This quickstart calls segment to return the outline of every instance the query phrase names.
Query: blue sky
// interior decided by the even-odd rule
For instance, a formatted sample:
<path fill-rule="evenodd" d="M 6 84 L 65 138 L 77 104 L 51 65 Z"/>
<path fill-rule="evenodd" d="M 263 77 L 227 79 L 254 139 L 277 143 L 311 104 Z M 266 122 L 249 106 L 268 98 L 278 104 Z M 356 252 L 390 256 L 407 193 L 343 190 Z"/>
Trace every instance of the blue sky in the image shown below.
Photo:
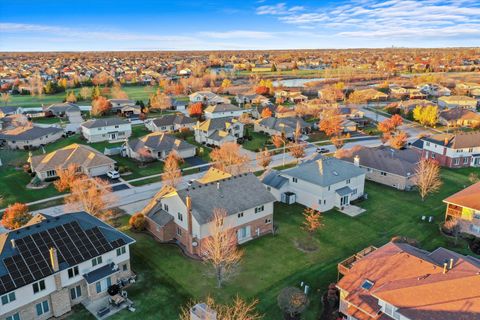
<path fill-rule="evenodd" d="M 480 0 L 462 0 L 441 1 L 433 0 L 393 0 L 379 1 L 371 0 L 335 1 L 272 1 L 268 0 L 220 1 L 213 0 L 199 1 L 184 0 L 180 1 L 147 0 L 127 1 L 122 0 L 94 1 L 87 0 L 77 1 L 33 1 L 15 0 L 11 1 L 0 1 L 0 51 L 57 51 L 126 50 L 155 50 L 272 49 L 388 47 L 392 46 L 415 47 L 480 46 Z"/>

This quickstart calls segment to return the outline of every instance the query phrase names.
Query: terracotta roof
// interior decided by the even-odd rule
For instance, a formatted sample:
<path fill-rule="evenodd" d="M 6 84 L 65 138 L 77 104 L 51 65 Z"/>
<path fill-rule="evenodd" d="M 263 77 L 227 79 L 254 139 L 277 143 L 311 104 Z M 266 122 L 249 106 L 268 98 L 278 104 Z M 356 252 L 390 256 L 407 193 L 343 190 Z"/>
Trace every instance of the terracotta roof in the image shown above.
<path fill-rule="evenodd" d="M 443 201 L 447 203 L 451 203 L 459 206 L 466 207 L 471 209 L 480 210 L 480 182 L 478 182 L 458 192 L 443 200 Z"/>

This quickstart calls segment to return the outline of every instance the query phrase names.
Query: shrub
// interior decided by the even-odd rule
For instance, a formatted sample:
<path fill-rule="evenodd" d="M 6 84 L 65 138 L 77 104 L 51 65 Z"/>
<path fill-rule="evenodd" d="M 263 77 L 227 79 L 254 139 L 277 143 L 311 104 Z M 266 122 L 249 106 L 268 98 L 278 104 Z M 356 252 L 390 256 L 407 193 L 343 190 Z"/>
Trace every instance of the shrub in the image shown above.
<path fill-rule="evenodd" d="M 144 215 L 141 213 L 135 213 L 129 220 L 129 224 L 132 229 L 137 231 L 141 231 L 145 229 L 146 224 L 146 220 Z"/>

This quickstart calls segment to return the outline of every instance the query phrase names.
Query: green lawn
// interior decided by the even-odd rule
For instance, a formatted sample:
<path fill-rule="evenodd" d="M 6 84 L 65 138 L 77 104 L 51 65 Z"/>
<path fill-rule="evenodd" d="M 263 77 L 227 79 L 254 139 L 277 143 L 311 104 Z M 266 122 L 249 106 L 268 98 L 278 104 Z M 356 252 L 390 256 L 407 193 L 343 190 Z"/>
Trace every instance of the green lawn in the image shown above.
<path fill-rule="evenodd" d="M 249 130 L 249 135 L 253 139 L 249 140 L 245 140 L 245 141 L 242 145 L 242 147 L 248 150 L 256 152 L 264 149 L 266 145 L 271 146 L 273 146 L 271 142 L 271 139 L 269 135 L 264 133 L 255 132 L 254 133 L 252 129 Z"/>
<path fill-rule="evenodd" d="M 116 319 L 150 318 L 152 314 L 162 319 L 177 319 L 178 307 L 191 298 L 202 299 L 210 293 L 220 301 L 228 301 L 237 294 L 249 299 L 256 297 L 260 300 L 258 310 L 265 314 L 265 319 L 280 320 L 281 315 L 276 303 L 276 298 L 280 290 L 287 286 L 298 285 L 302 280 L 311 286 L 310 304 L 303 318 L 308 320 L 318 319 L 320 308 L 320 296 L 328 284 L 337 280 L 336 264 L 340 261 L 370 245 L 381 246 L 397 235 L 405 236 L 416 239 L 424 249 L 431 250 L 443 246 L 465 254 L 471 254 L 465 242 L 461 241 L 456 245 L 439 233 L 438 223 L 443 219 L 445 207 L 441 199 L 461 189 L 468 184 L 468 175 L 474 169 L 442 170 L 444 184 L 440 192 L 422 202 L 417 192 L 405 192 L 370 182 L 366 183 L 366 191 L 369 196 L 367 200 L 358 204 L 368 211 L 357 218 L 351 218 L 334 210 L 324 213 L 324 225 L 314 237 L 313 241 L 318 247 L 318 251 L 307 253 L 298 250 L 294 243 L 296 239 L 306 239 L 305 233 L 301 228 L 303 206 L 297 205 L 275 204 L 275 222 L 278 226 L 278 233 L 274 236 L 269 235 L 243 245 L 245 256 L 237 275 L 222 289 L 216 289 L 214 280 L 209 275 L 209 267 L 203 263 L 185 258 L 176 247 L 158 244 L 145 234 L 131 234 L 137 241 L 132 250 L 132 269 L 139 274 L 140 281 L 129 290 L 129 297 L 138 305 L 137 313 L 122 312 Z M 433 215 L 435 219 L 434 223 L 421 222 L 421 215 Z"/>

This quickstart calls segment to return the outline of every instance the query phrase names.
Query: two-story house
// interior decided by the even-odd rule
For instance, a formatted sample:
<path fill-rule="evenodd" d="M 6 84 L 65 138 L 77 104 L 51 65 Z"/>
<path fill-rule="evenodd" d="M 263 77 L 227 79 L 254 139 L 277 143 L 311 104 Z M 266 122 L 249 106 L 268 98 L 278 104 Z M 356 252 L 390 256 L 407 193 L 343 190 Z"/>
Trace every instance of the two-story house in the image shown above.
<path fill-rule="evenodd" d="M 438 105 L 443 108 L 449 108 L 447 109 L 457 108 L 471 110 L 476 111 L 476 110 L 478 103 L 476 99 L 472 97 L 466 96 L 459 96 L 455 95 L 457 96 L 443 96 L 439 98 L 438 99 Z"/>
<path fill-rule="evenodd" d="M 208 119 L 203 122 L 199 122 L 194 126 L 195 140 L 196 142 L 205 144 L 210 145 L 221 146 L 223 143 L 228 142 L 236 141 L 238 138 L 242 138 L 244 134 L 244 126 L 241 122 L 234 118 L 215 118 L 213 119 Z"/>
<path fill-rule="evenodd" d="M 453 168 L 468 167 L 480 167 L 480 131 L 475 131 L 473 132 L 460 132 L 453 134 L 438 134 L 423 138 L 424 141 L 423 146 L 422 157 L 426 159 L 435 159 L 442 166 Z"/>
<path fill-rule="evenodd" d="M 111 111 L 115 113 L 119 111 L 123 108 L 129 106 L 131 106 L 135 105 L 135 101 L 127 99 L 109 99 L 109 101 L 111 105 Z"/>
<path fill-rule="evenodd" d="M 431 252 L 423 250 L 405 243 L 397 243 L 391 242 L 379 248 L 369 247 L 357 253 L 338 264 L 338 274 L 344 276 L 336 283 L 340 293 L 339 309 L 343 319 L 352 320 L 362 319 L 377 320 L 445 320 L 478 319 L 480 315 L 480 260 L 471 256 L 466 256 L 441 247 Z"/>
<path fill-rule="evenodd" d="M 231 104 L 225 104 L 221 103 L 223 104 L 217 104 L 208 106 L 204 111 L 205 117 L 206 119 L 210 119 L 230 117 L 240 117 L 246 110 Z"/>
<path fill-rule="evenodd" d="M 364 186 L 366 170 L 346 161 L 328 157 L 319 156 L 315 158 L 302 163 L 293 168 L 280 171 L 272 170 L 265 173 L 262 177 L 262 181 L 277 200 L 287 203 L 297 202 L 305 206 L 319 210 L 323 212 L 336 207 L 341 210 L 349 206 L 351 201 L 356 200 L 364 194 Z"/>
<path fill-rule="evenodd" d="M 24 227 L 0 235 L 0 318 L 10 320 L 42 320 L 54 317 L 59 317 L 71 311 L 73 305 L 92 302 L 107 295 L 107 289 L 113 284 L 129 283 L 132 275 L 130 264 L 130 253 L 129 246 L 136 241 L 86 212 L 77 212 L 54 217 L 42 214 L 35 215 Z"/>
<path fill-rule="evenodd" d="M 195 103 L 200 102 L 205 105 L 211 105 L 224 103 L 226 104 L 231 102 L 228 98 L 224 98 L 210 91 L 199 91 L 189 95 L 189 98 L 190 102 Z"/>
<path fill-rule="evenodd" d="M 470 233 L 480 238 L 480 181 L 454 194 L 443 200 L 443 202 L 447 204 L 446 213 L 446 221 L 454 217 L 459 223 L 461 232 Z"/>
<path fill-rule="evenodd" d="M 266 189 L 256 176 L 250 173 L 233 176 L 211 168 L 203 178 L 195 182 L 186 189 L 177 189 L 169 187 L 165 187 L 160 190 L 142 212 L 147 217 L 147 230 L 161 241 L 170 241 L 174 240 L 190 254 L 195 255 L 201 255 L 204 242 L 211 234 L 211 225 L 215 209 L 224 209 L 228 213 L 223 222 L 225 227 L 236 231 L 238 243 L 243 243 L 273 231 L 273 204 L 275 199 Z"/>
<path fill-rule="evenodd" d="M 274 117 L 269 117 L 254 121 L 254 132 L 266 133 L 272 136 L 275 135 L 283 136 L 287 138 L 293 138 L 293 137 L 298 124 L 302 132 L 308 132 L 311 127 L 311 125 L 305 121 L 300 117 L 284 117 L 280 118 Z"/>
<path fill-rule="evenodd" d="M 153 132 L 159 131 L 162 132 L 176 131 L 185 130 L 192 130 L 195 124 L 196 124 L 196 120 L 190 117 L 186 116 L 182 114 L 175 114 L 171 115 L 165 115 L 158 118 L 152 119 L 145 121 L 146 128 Z"/>
<path fill-rule="evenodd" d="M 132 132 L 131 124 L 126 120 L 119 118 L 115 117 L 113 118 L 95 119 L 89 120 L 81 124 L 81 131 L 84 138 L 90 143 L 94 142 L 109 141 L 121 141 L 126 139 L 130 137 Z"/>

